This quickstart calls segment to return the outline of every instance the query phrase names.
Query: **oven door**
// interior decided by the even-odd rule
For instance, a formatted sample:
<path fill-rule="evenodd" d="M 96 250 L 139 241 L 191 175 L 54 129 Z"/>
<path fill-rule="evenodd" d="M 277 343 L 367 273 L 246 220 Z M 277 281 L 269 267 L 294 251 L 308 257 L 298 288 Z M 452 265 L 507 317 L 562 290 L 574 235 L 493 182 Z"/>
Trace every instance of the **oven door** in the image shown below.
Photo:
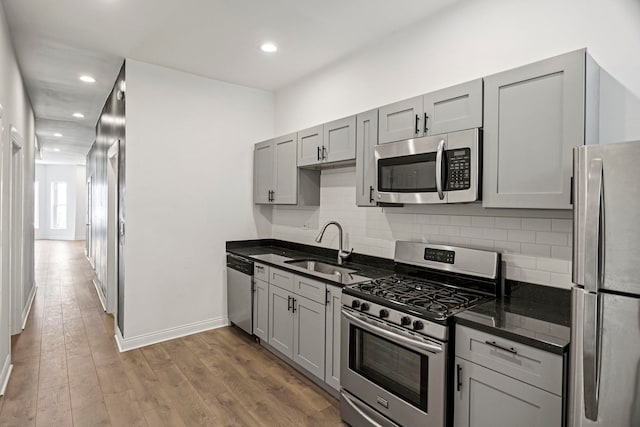
<path fill-rule="evenodd" d="M 382 321 L 343 307 L 341 326 L 341 384 L 344 392 L 341 397 L 341 413 L 344 420 L 352 425 L 362 425 L 381 414 L 399 425 L 445 426 L 446 368 L 446 344 L 423 337 Z M 349 394 L 357 398 L 355 402 Z"/>

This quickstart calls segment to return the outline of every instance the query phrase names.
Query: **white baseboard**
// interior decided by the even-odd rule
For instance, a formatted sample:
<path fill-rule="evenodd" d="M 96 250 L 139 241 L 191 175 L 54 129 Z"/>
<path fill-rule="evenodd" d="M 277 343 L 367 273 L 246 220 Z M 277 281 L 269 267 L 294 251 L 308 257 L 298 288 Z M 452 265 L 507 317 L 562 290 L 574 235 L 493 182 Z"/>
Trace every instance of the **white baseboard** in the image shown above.
<path fill-rule="evenodd" d="M 4 396 L 12 370 L 13 366 L 11 362 L 10 354 L 7 354 L 6 358 L 1 371 L 0 372 L 0 396 Z"/>
<path fill-rule="evenodd" d="M 103 294 L 100 286 L 97 280 L 94 278 L 92 280 L 101 304 L 104 311 L 107 312 L 105 298 Z"/>
<path fill-rule="evenodd" d="M 21 325 L 22 330 L 24 330 L 26 326 L 30 312 L 31 309 L 34 301 L 37 289 L 37 285 L 34 282 L 29 298 L 28 304 L 24 307 L 22 315 L 22 327 Z"/>
<path fill-rule="evenodd" d="M 118 327 L 116 329 L 115 338 L 120 352 L 124 352 L 138 348 L 158 343 L 209 330 L 215 329 L 229 325 L 228 317 L 222 315 L 222 317 L 211 319 L 182 326 L 142 335 L 124 339 Z"/>

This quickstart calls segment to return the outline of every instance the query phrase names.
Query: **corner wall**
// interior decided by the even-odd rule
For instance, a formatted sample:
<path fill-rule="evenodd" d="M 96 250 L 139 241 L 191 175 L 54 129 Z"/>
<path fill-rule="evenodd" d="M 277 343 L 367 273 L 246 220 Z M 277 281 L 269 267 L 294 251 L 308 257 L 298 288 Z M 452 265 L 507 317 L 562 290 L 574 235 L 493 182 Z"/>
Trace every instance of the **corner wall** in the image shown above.
<path fill-rule="evenodd" d="M 126 223 L 124 311 L 125 328 L 122 346 L 126 349 L 227 324 L 226 295 L 225 244 L 227 240 L 254 238 L 260 233 L 270 234 L 271 226 L 253 204 L 251 189 L 253 185 L 253 143 L 273 136 L 274 100 L 271 92 L 244 87 L 127 59 L 126 73 L 127 97 L 126 126 L 127 140 L 126 189 Z"/>
<path fill-rule="evenodd" d="M 588 0 L 517 2 L 506 0 L 461 1 L 416 25 L 375 43 L 332 65 L 276 93 L 276 134 L 280 135 L 442 88 L 584 47 L 604 69 L 640 97 L 640 25 L 640 3 L 633 0 L 617 0 L 611 3 Z M 272 237 L 313 244 L 313 238 L 324 221 L 334 219 L 340 220 L 349 236 L 347 243 L 358 252 L 392 258 L 395 240 L 418 240 L 496 250 L 504 254 L 506 277 L 541 284 L 563 287 L 571 286 L 571 212 L 481 209 L 478 205 L 437 206 L 396 209 L 355 207 L 355 177 L 353 167 L 321 172 L 321 207 L 313 209 L 274 207 Z M 601 127 L 600 132 L 609 135 L 639 133 L 640 123 L 629 116 L 629 107 L 614 123 L 627 119 L 622 128 Z M 337 247 L 337 241 L 328 235 L 322 246 Z M 603 106 L 602 116 L 614 111 Z"/>
<path fill-rule="evenodd" d="M 34 272 L 34 259 L 33 200 L 33 185 L 35 174 L 35 142 L 34 115 L 23 82 L 20 70 L 17 63 L 2 5 L 0 3 L 0 102 L 3 127 L 0 131 L 0 147 L 2 154 L 2 162 L 0 166 L 0 174 L 2 181 L 2 202 L 0 212 L 2 227 L 1 245 L 0 304 L 0 395 L 4 390 L 9 372 L 11 348 L 9 325 L 9 232 L 9 168 L 11 157 L 11 126 L 15 127 L 22 140 L 23 148 L 24 215 L 23 256 L 23 294 L 25 298 L 25 304 L 22 311 L 26 311 L 35 287 Z"/>

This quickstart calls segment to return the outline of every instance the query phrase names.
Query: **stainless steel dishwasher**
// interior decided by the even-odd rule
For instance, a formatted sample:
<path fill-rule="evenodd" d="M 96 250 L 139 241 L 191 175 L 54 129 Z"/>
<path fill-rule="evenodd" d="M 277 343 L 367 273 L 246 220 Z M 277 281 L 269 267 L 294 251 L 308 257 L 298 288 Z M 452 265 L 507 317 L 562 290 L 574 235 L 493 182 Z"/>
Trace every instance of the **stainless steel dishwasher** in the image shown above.
<path fill-rule="evenodd" d="M 252 261 L 237 255 L 227 253 L 227 293 L 228 317 L 230 322 L 252 335 L 253 333 L 253 283 L 254 265 Z"/>

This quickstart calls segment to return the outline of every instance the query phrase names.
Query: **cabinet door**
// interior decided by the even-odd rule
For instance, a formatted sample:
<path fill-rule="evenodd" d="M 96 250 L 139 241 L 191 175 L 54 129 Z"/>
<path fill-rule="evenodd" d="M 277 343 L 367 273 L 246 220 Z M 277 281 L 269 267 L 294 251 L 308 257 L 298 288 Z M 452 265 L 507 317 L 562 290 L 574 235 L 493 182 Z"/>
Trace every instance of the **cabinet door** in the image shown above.
<path fill-rule="evenodd" d="M 423 136 L 422 128 L 423 106 L 423 96 L 417 97 L 387 105 L 379 108 L 379 144 L 386 143 L 407 139 Z"/>
<path fill-rule="evenodd" d="M 357 206 L 376 206 L 373 196 L 373 191 L 376 187 L 375 178 L 375 147 L 378 142 L 378 110 L 376 109 L 357 115 L 356 122 L 356 202 Z"/>
<path fill-rule="evenodd" d="M 289 299 L 291 295 L 289 292 L 276 286 L 269 284 L 269 330 L 268 343 L 277 350 L 292 359 L 293 355 L 293 313 L 289 308 L 290 304 Z"/>
<path fill-rule="evenodd" d="M 482 78 L 440 90 L 424 95 L 424 114 L 422 123 L 423 131 L 427 136 L 473 128 L 482 128 L 483 88 Z"/>
<path fill-rule="evenodd" d="M 271 141 L 267 141 L 256 144 L 254 150 L 254 203 L 259 204 L 270 204 L 270 192 L 273 188 L 274 157 L 273 142 Z"/>
<path fill-rule="evenodd" d="M 305 166 L 317 164 L 322 161 L 323 131 L 323 125 L 319 125 L 314 127 L 298 132 L 297 137 L 298 152 L 297 161 L 297 166 Z"/>
<path fill-rule="evenodd" d="M 278 204 L 297 204 L 297 184 L 296 147 L 297 145 L 295 133 L 274 139 L 274 174 L 273 203 Z"/>
<path fill-rule="evenodd" d="M 254 278 L 253 301 L 253 331 L 255 336 L 268 343 L 269 306 L 268 283 Z"/>
<path fill-rule="evenodd" d="M 570 185 L 572 173 L 572 147 L 584 144 L 585 51 L 581 50 L 490 76 L 484 79 L 484 156 L 483 207 L 570 209 Z"/>
<path fill-rule="evenodd" d="M 335 162 L 355 159 L 356 153 L 356 116 L 346 117 L 323 125 L 323 148 L 326 154 L 324 161 L 329 162 Z"/>
<path fill-rule="evenodd" d="M 293 354 L 294 361 L 320 379 L 324 381 L 325 373 L 325 340 L 323 339 L 325 335 L 325 306 L 298 295 L 294 295 L 294 299 Z"/>
<path fill-rule="evenodd" d="M 560 397 L 460 358 L 456 356 L 456 377 L 454 397 L 454 427 L 486 427 L 507 426 L 530 427 L 562 427 L 562 401 Z"/>
<path fill-rule="evenodd" d="M 341 327 L 340 323 L 341 315 L 341 288 L 327 284 L 327 302 L 325 308 L 326 323 L 325 362 L 325 383 L 338 391 L 340 390 L 340 335 Z"/>

